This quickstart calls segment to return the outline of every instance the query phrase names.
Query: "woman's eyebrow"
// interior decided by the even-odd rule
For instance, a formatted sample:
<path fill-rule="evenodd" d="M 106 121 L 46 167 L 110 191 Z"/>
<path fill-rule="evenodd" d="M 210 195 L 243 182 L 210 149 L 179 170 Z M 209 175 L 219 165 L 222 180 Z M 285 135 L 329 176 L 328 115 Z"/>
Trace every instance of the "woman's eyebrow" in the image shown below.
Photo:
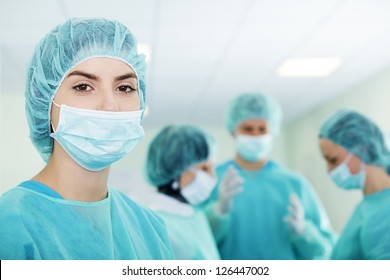
<path fill-rule="evenodd" d="M 78 70 L 74 71 L 70 73 L 69 73 L 67 77 L 74 76 L 81 76 L 85 77 L 89 79 L 95 80 L 99 80 L 99 77 L 96 76 L 92 74 L 80 71 L 76 71 Z"/>
<path fill-rule="evenodd" d="M 100 80 L 100 78 L 93 74 L 87 73 L 88 72 L 78 71 L 77 70 L 70 73 L 69 73 L 67 77 L 74 76 L 82 76 L 92 80 Z M 127 73 L 123 75 L 118 76 L 113 80 L 118 81 L 124 80 L 129 78 L 133 78 L 137 79 L 137 77 L 135 73 Z"/>
<path fill-rule="evenodd" d="M 135 73 L 128 73 L 123 75 L 122 75 L 115 78 L 115 81 L 119 81 L 124 80 L 129 78 L 133 78 L 137 79 L 137 77 Z"/>

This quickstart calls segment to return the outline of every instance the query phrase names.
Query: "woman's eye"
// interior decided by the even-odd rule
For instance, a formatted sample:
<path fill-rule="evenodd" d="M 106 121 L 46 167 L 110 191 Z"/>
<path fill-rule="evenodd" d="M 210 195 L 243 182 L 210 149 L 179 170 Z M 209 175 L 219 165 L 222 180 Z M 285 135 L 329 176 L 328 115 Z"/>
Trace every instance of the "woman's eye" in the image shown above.
<path fill-rule="evenodd" d="M 75 86 L 72 88 L 78 92 L 82 92 L 91 91 L 92 89 L 92 87 L 90 85 L 86 84 L 80 84 Z"/>
<path fill-rule="evenodd" d="M 118 89 L 119 91 L 124 92 L 128 94 L 132 93 L 138 90 L 136 90 L 136 89 L 128 85 L 122 85 L 124 86 L 119 86 Z"/>

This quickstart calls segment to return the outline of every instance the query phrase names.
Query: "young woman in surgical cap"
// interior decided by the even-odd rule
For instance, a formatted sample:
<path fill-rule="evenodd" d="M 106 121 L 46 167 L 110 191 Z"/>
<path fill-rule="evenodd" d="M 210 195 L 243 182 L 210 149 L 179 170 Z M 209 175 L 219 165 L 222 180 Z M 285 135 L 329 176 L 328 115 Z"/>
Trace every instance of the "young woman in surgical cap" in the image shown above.
<path fill-rule="evenodd" d="M 145 60 L 143 55 L 138 53 L 136 40 L 124 25 L 116 21 L 99 18 L 86 19 L 73 17 L 52 30 L 38 44 L 28 67 L 26 89 L 26 113 L 32 142 L 46 163 L 45 167 L 32 178 L 21 183 L 0 197 L 0 259 L 169 259 L 173 257 L 163 222 L 149 210 L 143 208 L 120 192 L 107 186 L 110 165 L 126 155 L 143 139 L 144 132 L 140 124 L 145 106 Z"/>
<path fill-rule="evenodd" d="M 328 174 L 338 187 L 345 190 L 360 190 L 363 194 L 363 199 L 357 206 L 345 227 L 332 253 L 332 259 L 390 259 L 390 156 L 390 152 L 387 146 L 382 132 L 372 121 L 358 112 L 347 110 L 340 110 L 324 122 L 320 130 L 319 135 L 320 149 L 327 164 Z"/>

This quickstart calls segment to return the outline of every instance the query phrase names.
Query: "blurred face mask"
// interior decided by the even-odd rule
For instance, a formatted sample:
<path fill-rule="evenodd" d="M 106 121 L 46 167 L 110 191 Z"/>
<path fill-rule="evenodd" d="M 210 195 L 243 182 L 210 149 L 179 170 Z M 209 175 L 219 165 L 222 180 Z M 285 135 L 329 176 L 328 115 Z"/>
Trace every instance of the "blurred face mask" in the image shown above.
<path fill-rule="evenodd" d="M 216 178 L 212 176 L 204 171 L 197 169 L 194 171 L 195 175 L 194 180 L 188 185 L 180 191 L 182 195 L 187 201 L 187 202 L 194 206 L 198 205 L 206 201 L 209 197 L 216 184 Z"/>
<path fill-rule="evenodd" d="M 237 153 L 245 160 L 249 162 L 256 162 L 261 160 L 265 158 L 270 152 L 273 146 L 273 137 L 271 134 L 267 134 L 259 136 L 253 136 L 238 134 L 236 137 L 236 145 Z"/>
<path fill-rule="evenodd" d="M 363 189 L 365 184 L 366 175 L 365 168 L 365 164 L 361 161 L 360 171 L 356 174 L 351 173 L 348 167 L 349 162 L 352 157 L 352 153 L 349 153 L 345 160 L 338 166 L 328 173 L 336 185 L 341 188 L 346 190 L 355 189 Z"/>
<path fill-rule="evenodd" d="M 136 144 L 143 139 L 144 133 L 143 129 L 140 123 L 142 111 L 118 112 L 114 112 L 83 109 L 63 105 L 59 106 L 53 102 L 53 104 L 60 108 L 60 113 L 58 125 L 56 131 L 49 135 L 56 140 L 75 162 L 84 168 L 90 171 L 99 171 L 107 167 L 122 158 L 135 147 Z"/>

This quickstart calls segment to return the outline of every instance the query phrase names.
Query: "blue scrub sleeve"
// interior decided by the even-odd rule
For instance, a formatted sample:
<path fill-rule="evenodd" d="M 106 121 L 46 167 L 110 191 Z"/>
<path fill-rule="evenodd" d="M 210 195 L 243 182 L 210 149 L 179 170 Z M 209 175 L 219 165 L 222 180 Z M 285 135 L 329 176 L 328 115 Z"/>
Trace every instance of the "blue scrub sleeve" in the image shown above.
<path fill-rule="evenodd" d="M 205 213 L 210 225 L 212 232 L 217 243 L 219 243 L 226 235 L 228 231 L 230 220 L 230 215 L 228 214 L 222 215 L 216 212 L 215 209 L 215 203 L 209 203 L 204 209 Z"/>
<path fill-rule="evenodd" d="M 305 178 L 301 176 L 300 179 L 302 185 L 300 197 L 305 211 L 305 223 L 306 225 L 304 233 L 300 235 L 293 235 L 294 248 L 300 259 L 329 259 L 334 245 L 338 236 L 336 234 L 333 230 L 324 208 L 321 202 L 313 190 L 313 188 L 309 182 Z"/>
<path fill-rule="evenodd" d="M 306 221 L 305 230 L 303 234 L 299 236 L 297 235 L 293 236 L 294 248 L 296 252 L 300 259 L 329 259 L 333 248 L 333 243 L 329 241 L 327 237 L 323 235 L 323 234 L 318 228 L 315 224 L 310 221 Z"/>

